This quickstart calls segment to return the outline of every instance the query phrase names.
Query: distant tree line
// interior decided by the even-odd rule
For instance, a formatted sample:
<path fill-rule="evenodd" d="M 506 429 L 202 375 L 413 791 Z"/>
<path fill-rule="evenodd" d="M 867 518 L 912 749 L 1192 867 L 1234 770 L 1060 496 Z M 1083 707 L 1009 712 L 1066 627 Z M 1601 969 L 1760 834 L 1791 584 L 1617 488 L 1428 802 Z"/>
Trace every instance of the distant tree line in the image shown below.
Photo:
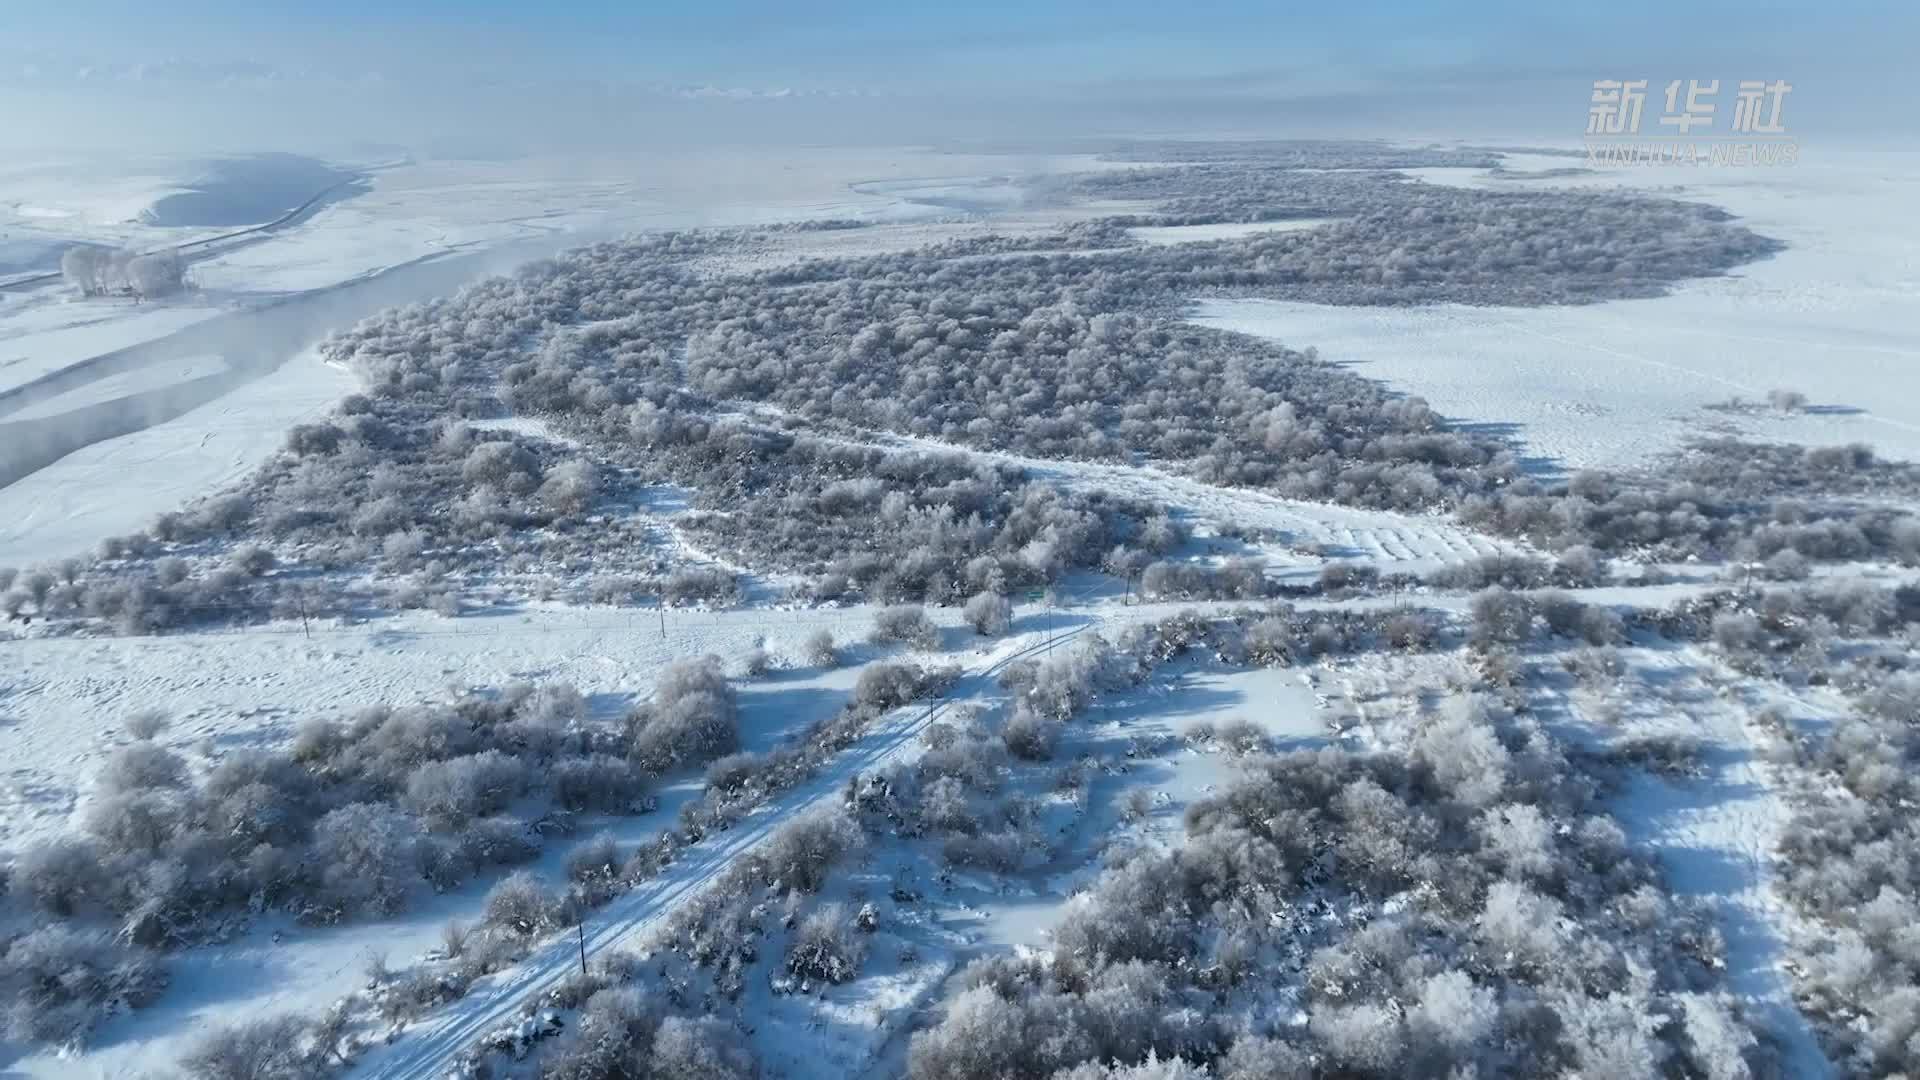
<path fill-rule="evenodd" d="M 142 255 L 126 250 L 111 250 L 89 245 L 78 245 L 65 250 L 61 263 L 62 274 L 66 281 L 79 289 L 83 296 L 130 295 L 144 299 L 172 295 L 186 289 L 186 262 L 177 251 L 163 251 Z"/>

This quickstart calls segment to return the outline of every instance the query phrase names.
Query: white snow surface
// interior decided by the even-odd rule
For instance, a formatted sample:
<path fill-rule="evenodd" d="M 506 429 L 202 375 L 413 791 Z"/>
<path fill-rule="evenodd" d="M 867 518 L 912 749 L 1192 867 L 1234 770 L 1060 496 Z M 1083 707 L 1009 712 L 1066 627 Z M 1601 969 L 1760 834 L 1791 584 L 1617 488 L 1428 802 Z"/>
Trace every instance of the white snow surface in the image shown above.
<path fill-rule="evenodd" d="M 1127 230 L 1130 236 L 1147 244 L 1160 245 L 1235 239 L 1272 233 L 1304 230 L 1331 224 L 1342 219 L 1334 217 L 1321 217 L 1254 222 L 1222 223 L 1164 226 L 1136 226 Z"/>
<path fill-rule="evenodd" d="M 88 299 L 64 297 L 30 305 L 0 292 L 0 391 L 5 391 L 107 352 L 166 335 L 219 313 L 218 307 L 192 303 L 135 305 L 124 299 Z"/>
<path fill-rule="evenodd" d="M 1823 151 L 1787 168 L 1618 168 L 1588 176 L 1529 179 L 1457 169 L 1408 170 L 1422 181 L 1521 191 L 1553 186 L 1630 188 L 1725 207 L 1756 232 L 1787 242 L 1786 251 L 1720 277 L 1682 282 L 1666 297 L 1570 307 L 1520 308 L 1449 305 L 1415 308 L 1338 307 L 1266 300 L 1208 300 L 1195 305 L 1197 323 L 1279 339 L 1426 400 L 1454 421 L 1512 427 L 1525 455 L 1559 469 L 1635 466 L 1700 436 L 1723 430 L 1759 440 L 1819 444 L 1866 442 L 1892 458 L 1920 459 L 1920 220 L 1910 209 L 1920 192 L 1920 154 Z M 1774 388 L 1800 389 L 1813 405 L 1804 415 L 1710 410 L 1736 396 L 1759 403 Z M 1543 158 L 1560 167 L 1580 164 L 1577 158 Z"/>
<path fill-rule="evenodd" d="M 284 443 L 288 428 L 322 415 L 359 384 L 353 376 L 309 351 L 296 355 L 275 370 L 179 417 L 131 434 L 94 443 L 0 490 L 0 565 L 30 565 L 85 553 L 104 537 L 129 534 L 151 523 L 159 514 L 179 508 L 196 497 L 239 483 Z M 196 375 L 213 369 L 212 362 L 190 365 Z M 178 372 L 183 365 L 170 364 L 164 370 Z"/>

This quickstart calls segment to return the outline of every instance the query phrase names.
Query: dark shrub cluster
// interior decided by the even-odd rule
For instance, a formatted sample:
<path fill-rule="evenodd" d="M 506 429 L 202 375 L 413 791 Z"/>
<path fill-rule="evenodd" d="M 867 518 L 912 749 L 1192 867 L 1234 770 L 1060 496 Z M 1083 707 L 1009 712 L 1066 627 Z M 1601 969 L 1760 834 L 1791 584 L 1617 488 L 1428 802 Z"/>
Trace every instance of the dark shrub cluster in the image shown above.
<path fill-rule="evenodd" d="M 1687 560 L 1765 562 L 1791 551 L 1793 558 L 1815 561 L 1890 560 L 1920 565 L 1920 520 L 1866 496 L 1903 495 L 1920 486 L 1913 466 L 1876 464 L 1865 448 L 1811 450 L 1730 440 L 1702 444 L 1655 472 L 1634 477 L 1582 472 L 1567 485 L 1549 488 L 1524 479 L 1498 493 L 1467 496 L 1457 510 L 1463 523 L 1497 534 L 1521 537 L 1564 554 L 1554 584 L 1581 584 L 1565 565 L 1575 549 L 1585 549 L 1582 565 L 1596 553 L 1630 553 L 1667 562 Z"/>
<path fill-rule="evenodd" d="M 1171 851 L 1129 851 L 1069 910 L 1049 954 L 977 960 L 965 971 L 940 1023 L 913 1038 L 908 1072 L 918 1080 L 1057 1076 L 1392 1077 L 1580 1074 L 1737 1076 L 1770 1067 L 1766 1051 L 1719 987 L 1720 945 L 1708 921 L 1668 899 L 1653 864 L 1629 852 L 1620 828 L 1599 809 L 1595 791 L 1538 725 L 1492 708 L 1473 708 L 1430 721 L 1406 759 L 1323 750 L 1250 760 L 1245 778 L 1188 809 L 1186 844 Z M 1278 994 L 1293 1004 L 1277 1011 L 1265 1003 Z"/>
<path fill-rule="evenodd" d="M 703 763 L 735 751 L 738 745 L 737 704 L 735 691 L 726 680 L 719 657 L 710 656 L 670 664 L 657 681 L 652 698 L 628 715 L 628 755 L 636 765 L 656 775 L 681 765 Z"/>
<path fill-rule="evenodd" d="M 673 667 L 662 679 L 660 696 L 628 730 L 587 718 L 581 696 L 569 687 L 515 688 L 496 698 L 474 697 L 449 705 L 370 709 L 347 720 L 308 720 L 286 750 L 238 750 L 203 771 L 155 742 L 138 741 L 114 753 L 103 770 L 79 837 L 46 842 L 18 854 L 10 871 L 11 897 L 49 925 L 9 944 L 8 1007 L 23 1038 L 67 1041 L 84 1033 L 87 1020 L 118 1003 L 139 1004 L 160 985 L 149 949 L 193 943 L 245 911 L 276 907 L 318 924 L 398 912 L 424 883 L 445 890 L 489 868 L 526 861 L 541 849 L 530 821 L 579 809 L 628 814 L 644 808 L 648 770 L 664 764 L 694 764 L 732 744 L 733 698 L 710 659 Z M 46 963 L 58 967 L 43 977 L 23 975 Z"/>
<path fill-rule="evenodd" d="M 752 1080 L 759 1072 L 740 1029 L 716 1017 L 688 1015 L 633 986 L 614 984 L 591 994 L 575 1024 L 541 1063 L 538 1075 L 544 1080 Z"/>
<path fill-rule="evenodd" d="M 921 607 L 913 605 L 898 605 L 885 608 L 875 613 L 869 636 L 870 641 L 877 644 L 904 644 L 922 650 L 929 650 L 939 647 L 939 631 Z"/>
<path fill-rule="evenodd" d="M 1157 561 L 1147 566 L 1141 576 L 1141 595 L 1151 600 L 1252 600 L 1273 596 L 1279 591 L 1276 583 L 1267 577 L 1264 559 L 1249 557 L 1232 557 L 1217 566 L 1196 563 Z"/>
<path fill-rule="evenodd" d="M 712 970 L 718 990 L 732 999 L 743 989 L 745 975 L 759 954 L 759 944 L 779 918 L 774 899 L 790 892 L 808 894 L 819 891 L 832 870 L 863 850 L 867 841 L 858 822 L 839 807 L 825 807 L 805 813 L 730 865 L 722 877 L 697 898 L 677 908 L 658 935 L 657 944 L 676 953 L 695 966 Z M 833 966 L 833 971 L 848 977 L 857 966 L 853 945 L 835 955 L 850 967 Z M 835 960 L 824 953 L 802 953 L 800 963 L 835 965 Z M 821 943 L 836 950 L 837 928 L 819 926 Z"/>
<path fill-rule="evenodd" d="M 105 932 L 50 923 L 16 937 L 0 948 L 0 994 L 5 995 L 4 1022 L 9 1040 L 67 1047 L 80 1044 L 98 1021 L 118 1009 L 139 1007 L 158 995 L 167 983 L 159 960 L 145 948 L 123 946 Z"/>

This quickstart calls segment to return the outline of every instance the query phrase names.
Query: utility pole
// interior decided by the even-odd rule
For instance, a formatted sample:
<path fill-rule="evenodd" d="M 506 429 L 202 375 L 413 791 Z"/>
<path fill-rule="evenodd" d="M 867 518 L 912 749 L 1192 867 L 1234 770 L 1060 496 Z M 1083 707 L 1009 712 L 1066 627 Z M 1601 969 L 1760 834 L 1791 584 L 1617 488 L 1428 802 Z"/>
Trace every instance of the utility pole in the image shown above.
<path fill-rule="evenodd" d="M 304 601 L 304 595 L 300 595 L 298 599 L 303 629 L 306 639 L 311 640 L 311 633 L 306 608 Z"/>
<path fill-rule="evenodd" d="M 1047 630 L 1047 654 L 1050 658 L 1054 637 L 1054 625 L 1053 612 L 1055 604 L 1053 591 L 1050 587 L 1046 593 L 1047 612 L 1045 619 Z"/>
<path fill-rule="evenodd" d="M 581 972 L 584 978 L 588 975 L 586 952 L 584 942 L 584 916 L 577 924 L 577 926 Z"/>
<path fill-rule="evenodd" d="M 662 641 L 666 641 L 666 626 L 664 616 L 665 611 L 664 598 L 660 602 L 658 609 L 660 630 L 660 636 Z"/>

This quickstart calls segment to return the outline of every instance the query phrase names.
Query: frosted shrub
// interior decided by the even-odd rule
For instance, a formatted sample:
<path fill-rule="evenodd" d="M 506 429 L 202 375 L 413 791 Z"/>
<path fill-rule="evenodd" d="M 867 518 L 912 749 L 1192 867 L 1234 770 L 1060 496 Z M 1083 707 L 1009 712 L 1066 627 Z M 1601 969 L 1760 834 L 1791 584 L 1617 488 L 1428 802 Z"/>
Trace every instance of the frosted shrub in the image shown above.
<path fill-rule="evenodd" d="M 10 888 L 14 894 L 26 897 L 38 910 L 59 916 L 71 916 L 87 904 L 101 897 L 107 887 L 101 854 L 87 841 L 69 838 L 42 841 L 19 855 L 12 869 Z"/>
<path fill-rule="evenodd" d="M 1601 1076 L 1657 1076 L 1667 1048 L 1652 1037 L 1647 1021 L 1646 1002 L 1624 993 L 1615 993 L 1604 998 L 1578 1000 L 1560 1012 L 1566 1027 L 1561 1039 L 1572 1048 L 1575 1061 L 1582 1075 Z"/>
<path fill-rule="evenodd" d="M 522 762 L 497 750 L 488 750 L 479 754 L 462 756 L 423 765 L 408 779 L 406 791 L 407 805 L 437 829 L 457 828 L 471 818 L 498 812 L 527 789 L 528 774 Z"/>
<path fill-rule="evenodd" d="M 972 833 L 977 828 L 978 823 L 970 804 L 965 783 L 956 776 L 941 776 L 925 786 L 919 797 L 920 823 L 924 828 L 938 832 Z"/>
<path fill-rule="evenodd" d="M 570 881 L 581 882 L 596 880 L 611 880 L 617 875 L 621 862 L 617 846 L 611 834 L 601 833 L 577 845 L 567 853 L 565 864 L 566 875 Z"/>
<path fill-rule="evenodd" d="M 1043 761 L 1051 758 L 1060 733 L 1061 723 L 1022 704 L 1016 707 L 1002 729 L 1002 738 L 1010 754 L 1027 761 Z"/>
<path fill-rule="evenodd" d="M 875 614 L 869 640 L 877 644 L 901 643 L 917 649 L 932 650 L 939 646 L 939 631 L 921 607 L 909 605 L 900 605 L 883 609 Z"/>
<path fill-rule="evenodd" d="M 823 628 L 809 635 L 803 646 L 803 654 L 808 664 L 822 668 L 838 667 L 839 658 L 832 633 Z"/>
<path fill-rule="evenodd" d="M 156 709 L 149 709 L 130 714 L 125 722 L 125 728 L 129 736 L 139 741 L 153 741 L 170 726 L 170 720 L 164 711 Z"/>
<path fill-rule="evenodd" d="M 309 914 L 316 921 L 331 922 L 361 912 L 384 915 L 402 910 L 411 887 L 421 878 L 418 826 L 408 816 L 386 806 L 358 803 L 329 812 L 314 825 L 313 850 L 319 873 L 319 888 Z"/>
<path fill-rule="evenodd" d="M 481 443 L 470 451 L 462 468 L 463 479 L 470 485 L 487 485 L 512 494 L 524 495 L 534 490 L 537 485 L 538 462 L 530 452 L 514 443 L 500 441 Z"/>
<path fill-rule="evenodd" d="M 259 577 L 276 566 L 276 559 L 270 551 L 258 544 L 248 543 L 236 548 L 227 560 L 230 567 L 248 577 Z"/>
<path fill-rule="evenodd" d="M 1130 1065 L 1118 1064 L 1100 1065 L 1088 1063 L 1054 1074 L 1057 1080 L 1213 1080 L 1215 1074 L 1203 1065 L 1197 1065 L 1177 1057 L 1163 1060 L 1154 1053 L 1148 1060 Z"/>
<path fill-rule="evenodd" d="M 556 926 L 562 913 L 557 899 L 531 874 L 525 871 L 516 871 L 491 889 L 485 898 L 483 920 L 487 926 L 498 927 L 520 936 L 529 936 Z"/>
<path fill-rule="evenodd" d="M 856 683 L 853 697 L 855 702 L 881 709 L 891 709 L 907 703 L 919 696 L 925 675 L 922 670 L 912 664 L 876 663 L 863 668 Z"/>
<path fill-rule="evenodd" d="M 718 758 L 708 766 L 704 777 L 706 786 L 710 789 L 732 793 L 743 791 L 767 769 L 767 761 L 764 756 L 750 752 L 740 752 Z"/>
<path fill-rule="evenodd" d="M 1484 907 L 1476 923 L 1476 932 L 1489 947 L 1497 966 L 1504 970 L 1539 971 L 1555 962 L 1562 940 L 1562 932 L 1559 926 L 1562 910 L 1557 901 L 1544 897 L 1513 881 L 1503 880 L 1494 883 L 1489 890 Z"/>
<path fill-rule="evenodd" d="M 654 1037 L 648 1061 L 652 1076 L 661 1080 L 752 1080 L 758 1073 L 757 1066 L 739 1031 L 713 1016 L 696 1018 L 673 1016 L 662 1021 Z"/>
<path fill-rule="evenodd" d="M 1734 653 L 1756 649 L 1764 642 L 1765 632 L 1758 618 L 1750 613 L 1725 613 L 1715 617 L 1712 624 L 1712 636 L 1715 644 L 1724 650 Z"/>
<path fill-rule="evenodd" d="M 1298 1045 L 1278 1039 L 1251 1036 L 1236 1040 L 1220 1064 L 1219 1080 L 1308 1080 L 1315 1074 L 1308 1052 Z"/>
<path fill-rule="evenodd" d="M 756 644 L 747 651 L 741 662 L 742 673 L 749 678 L 759 678 L 765 676 L 773 666 L 774 660 L 764 645 Z"/>
<path fill-rule="evenodd" d="M 1019 1004 L 1003 999 L 989 986 L 977 985 L 961 992 L 948 1006 L 940 1024 L 915 1034 L 910 1044 L 908 1068 L 909 1080 L 989 1080 L 1022 1074 L 1020 1067 L 1029 1052 L 1027 1017 Z"/>
<path fill-rule="evenodd" d="M 1792 548 L 1784 548 L 1765 560 L 1764 569 L 1767 578 L 1774 581 L 1796 581 L 1805 580 L 1810 574 L 1809 559 Z"/>
<path fill-rule="evenodd" d="M 1438 629 L 1429 618 L 1415 613 L 1400 613 L 1389 617 L 1383 627 L 1382 635 L 1386 644 L 1395 649 L 1407 651 L 1421 651 L 1431 646 L 1438 633 Z"/>
<path fill-rule="evenodd" d="M 628 812 L 646 793 L 646 783 L 639 770 L 626 760 L 607 754 L 592 754 L 558 761 L 549 767 L 548 778 L 555 800 L 568 811 L 595 810 L 607 812 Z"/>
<path fill-rule="evenodd" d="M 1276 585 L 1266 577 L 1264 561 L 1252 558 L 1234 557 L 1217 567 L 1196 563 L 1161 561 L 1147 566 L 1141 577 L 1141 593 L 1145 598 L 1167 600 L 1255 599 L 1271 595 Z"/>
<path fill-rule="evenodd" d="M 1077 642 L 1038 664 L 1009 667 L 1002 684 L 1018 692 L 1018 705 L 1055 720 L 1068 720 L 1087 707 L 1098 690 L 1117 688 L 1126 684 L 1126 663 L 1104 639 L 1093 636 Z"/>
<path fill-rule="evenodd" d="M 1472 638 L 1476 645 L 1487 645 L 1497 643 L 1516 643 L 1526 640 L 1531 634 L 1531 625 L 1534 612 L 1532 603 L 1527 597 L 1513 593 L 1499 586 L 1493 586 L 1475 594 L 1471 602 Z"/>
<path fill-rule="evenodd" d="M 1555 871 L 1552 828 L 1535 805 L 1510 803 L 1484 810 L 1475 823 L 1487 851 L 1510 875 L 1523 878 L 1545 878 Z"/>
<path fill-rule="evenodd" d="M 656 685 L 653 701 L 636 708 L 627 721 L 631 732 L 630 755 L 636 764 L 661 773 L 677 765 L 702 762 L 735 750 L 738 744 L 736 695 L 724 676 L 718 656 L 707 656 L 697 660 L 676 662 L 667 668 Z"/>
<path fill-rule="evenodd" d="M 1433 721 L 1416 736 L 1413 749 L 1415 760 L 1430 770 L 1435 782 L 1462 802 L 1471 805 L 1486 805 L 1496 799 L 1505 787 L 1509 754 L 1480 709 L 1470 706 Z"/>
<path fill-rule="evenodd" d="M 1143 855 L 1120 864 L 1101 877 L 1087 903 L 1074 907 L 1056 929 L 1055 942 L 1069 954 L 1086 958 L 1102 956 L 1117 962 L 1139 959 L 1170 961 L 1186 954 L 1192 943 L 1192 928 L 1167 901 L 1181 892 L 1180 865 L 1174 858 Z"/>
<path fill-rule="evenodd" d="M 1449 1054 L 1467 1056 L 1493 1029 L 1499 1013 L 1496 995 L 1490 989 L 1476 986 L 1468 975 L 1459 971 L 1445 971 L 1428 977 L 1421 986 L 1418 1001 L 1408 1014 L 1408 1026 L 1418 1039 Z"/>
<path fill-rule="evenodd" d="M 784 827 L 769 840 L 764 850 L 764 871 L 767 882 L 806 892 L 816 892 L 824 883 L 829 869 L 864 848 L 864 837 L 857 823 L 842 810 L 835 808 L 822 808 L 808 812 Z"/>
<path fill-rule="evenodd" d="M 941 844 L 941 858 L 949 866 L 974 868 L 995 873 L 1011 873 L 1019 868 L 1032 844 L 1027 836 L 1017 831 L 1005 830 L 988 833 L 958 833 L 950 836 Z"/>
<path fill-rule="evenodd" d="M 1693 993 L 1681 995 L 1687 1057 L 1707 1080 L 1750 1080 L 1754 1073 L 1746 1056 L 1754 1050 L 1758 1042 L 1753 1032 L 1735 1019 L 1725 1001 L 1710 995 Z"/>
<path fill-rule="evenodd" d="M 326 1048 L 316 1045 L 307 1023 L 293 1016 L 248 1021 L 215 1030 L 202 1038 L 180 1063 L 195 1080 L 317 1080 L 330 1074 L 334 1063 L 328 1059 Z"/>
<path fill-rule="evenodd" d="M 856 977 L 865 958 L 866 940 L 854 927 L 852 917 L 844 904 L 830 903 L 821 906 L 801 920 L 790 941 L 786 961 L 786 969 L 797 977 L 837 984 L 847 982 Z"/>
<path fill-rule="evenodd" d="M 652 1041 L 664 1017 L 662 1009 L 635 988 L 622 986 L 598 990 L 588 999 L 577 1022 L 568 1029 L 543 1065 L 541 1076 L 546 1080 L 615 1080 L 630 1073 L 634 1059 L 650 1053 Z"/>
<path fill-rule="evenodd" d="M 1538 588 L 1547 584 L 1553 576 L 1553 567 L 1545 561 L 1531 556 L 1496 554 L 1481 556 L 1445 567 L 1430 575 L 1429 580 L 1438 585 L 1451 588 L 1484 590 L 1495 587 L 1520 590 Z"/>
<path fill-rule="evenodd" d="M 1380 1074 L 1390 1073 L 1404 1054 L 1404 1031 L 1398 1016 L 1384 1005 L 1362 1004 L 1351 1006 L 1326 1006 L 1314 1009 L 1308 1029 L 1333 1061 L 1354 1069 Z"/>
<path fill-rule="evenodd" d="M 973 596 L 966 604 L 963 614 L 969 625 L 979 634 L 985 636 L 996 636 L 1006 633 L 1012 626 L 1012 604 L 1006 597 L 989 591 L 983 591 Z"/>
<path fill-rule="evenodd" d="M 0 993 L 5 997 L 5 1025 L 9 1038 L 29 1043 L 76 1045 L 82 1043 L 95 1024 L 120 1007 L 136 1007 L 151 1001 L 166 983 L 159 961 L 145 949 L 119 947 L 106 933 L 52 925 L 29 930 L 0 948 Z"/>
<path fill-rule="evenodd" d="M 599 480 L 592 465 L 586 461 L 574 460 L 560 464 L 548 473 L 538 492 L 539 498 L 562 513 L 571 514 L 582 513 L 592 505 L 599 493 Z"/>
<path fill-rule="evenodd" d="M 1808 402 L 1807 396 L 1802 392 L 1790 389 L 1776 388 L 1767 392 L 1768 405 L 1780 412 L 1797 413 L 1804 410 Z"/>
<path fill-rule="evenodd" d="M 158 788 L 178 788 L 186 778 L 186 762 L 170 750 L 145 742 L 118 749 L 109 759 L 99 779 L 100 786 L 109 791 L 129 791 Z"/>
<path fill-rule="evenodd" d="M 699 569 L 681 569 L 669 575 L 661 588 L 662 597 L 671 604 L 681 605 L 703 601 L 731 602 L 739 597 L 739 583 L 733 575 L 721 570 Z"/>
<path fill-rule="evenodd" d="M 84 820 L 85 830 L 102 842 L 110 852 L 158 854 L 166 847 L 183 824 L 184 810 L 177 798 L 166 793 L 148 790 L 99 795 L 87 809 Z"/>
<path fill-rule="evenodd" d="M 1604 558 L 1589 545 L 1575 545 L 1560 552 L 1555 561 L 1554 577 L 1557 583 L 1577 587 L 1588 587 L 1604 584 L 1609 576 Z"/>

